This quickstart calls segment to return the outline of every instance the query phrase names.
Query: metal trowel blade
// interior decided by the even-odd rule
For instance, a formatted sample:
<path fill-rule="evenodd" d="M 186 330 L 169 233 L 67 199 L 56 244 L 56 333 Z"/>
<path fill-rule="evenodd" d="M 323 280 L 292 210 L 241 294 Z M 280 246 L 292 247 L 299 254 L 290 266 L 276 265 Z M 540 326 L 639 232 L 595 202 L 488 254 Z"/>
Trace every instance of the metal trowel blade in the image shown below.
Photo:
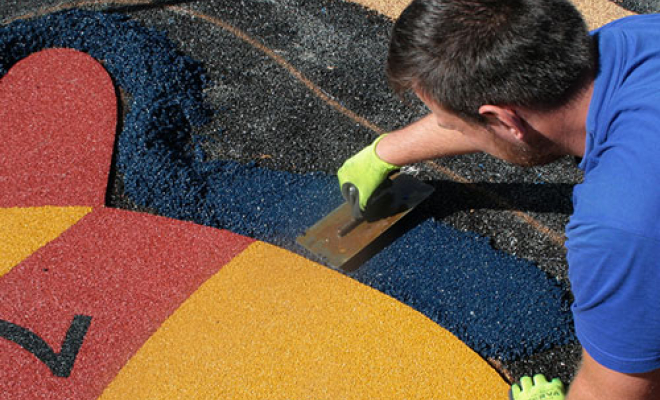
<path fill-rule="evenodd" d="M 378 204 L 370 204 L 368 208 L 369 214 L 366 218 L 357 220 L 352 216 L 351 209 L 348 203 L 344 203 L 307 230 L 305 234 L 297 238 L 298 243 L 313 253 L 323 258 L 333 267 L 340 268 L 360 253 L 434 192 L 433 187 L 420 181 L 409 175 L 398 174 L 392 180 L 385 193 L 380 193 Z"/>

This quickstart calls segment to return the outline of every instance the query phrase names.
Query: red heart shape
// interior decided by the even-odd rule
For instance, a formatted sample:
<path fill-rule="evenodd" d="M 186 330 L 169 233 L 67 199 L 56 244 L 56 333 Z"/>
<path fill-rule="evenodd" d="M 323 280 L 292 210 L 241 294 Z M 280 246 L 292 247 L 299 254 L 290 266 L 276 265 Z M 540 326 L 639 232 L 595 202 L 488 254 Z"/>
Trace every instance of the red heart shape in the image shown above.
<path fill-rule="evenodd" d="M 0 180 L 0 207 L 67 206 L 97 206 L 104 205 L 117 122 L 117 97 L 112 80 L 101 64 L 87 54 L 69 49 L 50 49 L 33 54 L 14 65 L 0 81 Z"/>

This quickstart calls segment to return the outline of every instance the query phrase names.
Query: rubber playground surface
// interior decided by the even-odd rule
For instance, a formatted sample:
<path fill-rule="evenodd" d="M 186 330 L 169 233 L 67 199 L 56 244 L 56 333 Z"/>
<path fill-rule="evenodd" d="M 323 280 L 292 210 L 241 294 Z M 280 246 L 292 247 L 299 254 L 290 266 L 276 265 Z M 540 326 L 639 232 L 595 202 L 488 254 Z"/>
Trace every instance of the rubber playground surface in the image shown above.
<path fill-rule="evenodd" d="M 0 12 L 0 255 L 0 399 L 340 398 L 504 399 L 510 383 L 525 374 L 542 373 L 571 381 L 581 349 L 573 333 L 563 231 L 571 211 L 571 189 L 581 178 L 571 159 L 525 170 L 480 154 L 426 162 L 403 169 L 435 187 L 435 193 L 408 218 L 402 233 L 357 270 L 335 270 L 296 244 L 295 238 L 342 202 L 334 174 L 343 161 L 381 134 L 420 117 L 425 111 L 421 103 L 400 101 L 388 89 L 383 70 L 391 24 L 408 2 L 364 0 L 114 1 L 3 1 Z M 660 11 L 655 1 L 575 1 L 592 28 L 632 13 Z"/>

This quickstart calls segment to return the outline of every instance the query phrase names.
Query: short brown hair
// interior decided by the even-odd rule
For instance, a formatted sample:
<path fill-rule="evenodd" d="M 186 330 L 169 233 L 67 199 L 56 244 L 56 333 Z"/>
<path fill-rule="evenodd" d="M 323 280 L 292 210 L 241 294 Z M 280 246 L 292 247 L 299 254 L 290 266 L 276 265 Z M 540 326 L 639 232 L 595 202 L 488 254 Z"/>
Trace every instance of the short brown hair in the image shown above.
<path fill-rule="evenodd" d="M 418 92 L 466 119 L 483 122 L 477 110 L 484 104 L 527 106 L 532 109 L 554 109 L 564 104 L 582 87 L 595 68 L 594 46 L 582 16 L 568 0 L 414 0 L 404 11 L 394 26 L 387 63 L 387 75 L 392 88 L 401 95 L 411 90 Z"/>

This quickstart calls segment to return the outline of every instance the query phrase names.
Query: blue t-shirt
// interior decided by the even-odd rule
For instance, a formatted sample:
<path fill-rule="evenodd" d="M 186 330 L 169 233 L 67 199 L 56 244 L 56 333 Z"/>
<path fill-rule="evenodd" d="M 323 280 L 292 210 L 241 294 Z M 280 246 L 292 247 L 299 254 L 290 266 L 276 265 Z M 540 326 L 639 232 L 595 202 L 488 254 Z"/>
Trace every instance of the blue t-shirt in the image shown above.
<path fill-rule="evenodd" d="M 579 167 L 585 172 L 584 182 L 574 188 L 574 212 L 567 227 L 569 276 L 575 298 L 573 309 L 577 336 L 586 351 L 600 364 L 623 373 L 641 373 L 660 368 L 660 15 L 644 15 L 621 19 L 594 31 L 599 51 L 599 66 L 588 116 L 586 151 Z"/>

